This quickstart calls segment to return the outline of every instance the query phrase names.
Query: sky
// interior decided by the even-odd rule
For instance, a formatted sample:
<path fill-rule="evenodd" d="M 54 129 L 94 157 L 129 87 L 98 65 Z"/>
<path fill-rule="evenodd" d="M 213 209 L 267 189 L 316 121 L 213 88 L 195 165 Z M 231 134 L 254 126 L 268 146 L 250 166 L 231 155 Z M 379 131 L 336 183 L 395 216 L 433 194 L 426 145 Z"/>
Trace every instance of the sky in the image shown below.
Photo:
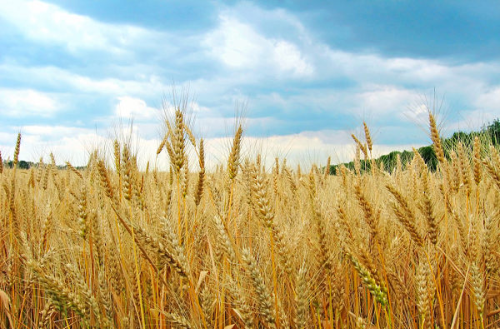
<path fill-rule="evenodd" d="M 192 128 L 197 138 L 205 138 L 209 164 L 214 165 L 226 161 L 235 124 L 242 121 L 244 128 L 244 157 L 262 153 L 268 161 L 286 157 L 291 164 L 325 163 L 328 156 L 335 162 L 350 160 L 355 153 L 351 133 L 362 137 L 363 120 L 370 126 L 376 155 L 431 143 L 426 129 L 428 108 L 435 108 L 445 136 L 453 131 L 478 129 L 500 116 L 500 4 L 496 1 L 411 1 L 407 0 L 303 1 L 167 1 L 163 0 L 123 1 L 46 0 L 42 1 L 0 0 L 0 150 L 4 159 L 12 156 L 17 134 L 22 132 L 21 159 L 31 161 L 54 154 L 58 163 L 85 164 L 92 149 L 97 148 L 109 155 L 113 138 L 124 140 L 130 134 L 142 163 L 149 161 L 160 167 L 167 165 L 167 154 L 156 157 L 156 149 L 162 138 L 164 113 L 170 113 L 174 104 L 184 97 L 188 98 Z"/>

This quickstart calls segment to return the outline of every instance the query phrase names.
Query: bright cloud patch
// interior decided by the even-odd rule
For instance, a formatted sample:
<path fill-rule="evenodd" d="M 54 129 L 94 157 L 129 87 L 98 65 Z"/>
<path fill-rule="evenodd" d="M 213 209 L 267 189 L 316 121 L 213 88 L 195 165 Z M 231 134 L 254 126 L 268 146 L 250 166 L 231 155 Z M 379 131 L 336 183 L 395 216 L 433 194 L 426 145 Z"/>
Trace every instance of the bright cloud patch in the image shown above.
<path fill-rule="evenodd" d="M 372 86 L 370 90 L 359 94 L 359 98 L 361 101 L 361 109 L 367 113 L 377 114 L 396 113 L 400 113 L 405 112 L 408 102 L 416 97 L 415 93 L 409 90 L 401 89 L 394 86 Z"/>
<path fill-rule="evenodd" d="M 482 94 L 477 98 L 476 103 L 475 103 L 477 107 L 483 110 L 493 110 L 498 111 L 500 108 L 500 85 L 489 90 Z"/>
<path fill-rule="evenodd" d="M 258 59 L 263 57 L 267 40 L 255 32 L 251 27 L 228 17 L 222 16 L 220 28 L 208 35 L 205 40 L 206 44 L 211 48 L 213 55 L 217 57 L 225 64 L 231 67 L 240 68 L 245 67 L 254 66 L 258 63 Z"/>
<path fill-rule="evenodd" d="M 297 46 L 290 42 L 280 39 L 268 38 L 258 33 L 249 25 L 241 23 L 237 19 L 223 15 L 220 18 L 220 26 L 215 30 L 207 34 L 205 40 L 205 44 L 208 48 L 211 54 L 229 67 L 240 69 L 259 69 L 276 70 L 282 73 L 290 73 L 296 76 L 308 76 L 312 74 L 314 70 L 313 66 L 306 60 Z"/>
<path fill-rule="evenodd" d="M 54 98 L 47 94 L 33 90 L 29 90 L 0 89 L 0 113 L 5 116 L 14 117 L 39 116 L 44 117 L 50 117 L 60 109 L 58 103 Z"/>
<path fill-rule="evenodd" d="M 88 17 L 70 13 L 63 10 L 57 6 L 39 1 L 28 1 L 21 0 L 13 2 L 7 2 L 3 4 L 0 13 L 0 17 L 17 27 L 26 37 L 35 41 L 45 43 L 51 43 L 63 45 L 73 52 L 83 49 L 97 49 L 116 52 L 120 52 L 121 46 L 127 45 L 131 40 L 138 39 L 145 36 L 145 30 L 136 27 L 128 26 L 114 26 L 100 23 Z"/>
<path fill-rule="evenodd" d="M 428 119 L 429 115 L 429 109 L 427 105 L 423 104 L 419 104 L 417 105 L 409 108 L 402 112 L 403 116 L 407 118 L 410 122 L 413 122 L 426 123 Z"/>
<path fill-rule="evenodd" d="M 284 41 L 278 41 L 274 46 L 273 50 L 274 52 L 274 60 L 282 71 L 288 71 L 292 72 L 296 75 L 301 76 L 310 76 L 313 72 L 313 67 L 303 59 L 301 54 L 298 48 L 294 45 L 288 42 Z"/>
<path fill-rule="evenodd" d="M 44 85 L 63 91 L 68 91 L 74 93 L 91 93 L 95 95 L 102 95 L 119 96 L 125 94 L 144 95 L 161 97 L 162 92 L 168 91 L 168 85 L 162 84 L 160 80 L 157 76 L 153 75 L 147 79 L 123 78 L 97 78 L 76 73 L 70 70 L 52 66 L 38 67 L 25 67 L 18 65 L 14 65 L 0 64 L 0 77 L 9 77 L 18 83 L 33 84 L 37 86 Z"/>
<path fill-rule="evenodd" d="M 125 118 L 132 119 L 141 120 L 160 119 L 161 112 L 154 108 L 148 106 L 144 100 L 127 96 L 122 97 L 118 97 L 118 103 L 115 108 L 115 115 Z"/>

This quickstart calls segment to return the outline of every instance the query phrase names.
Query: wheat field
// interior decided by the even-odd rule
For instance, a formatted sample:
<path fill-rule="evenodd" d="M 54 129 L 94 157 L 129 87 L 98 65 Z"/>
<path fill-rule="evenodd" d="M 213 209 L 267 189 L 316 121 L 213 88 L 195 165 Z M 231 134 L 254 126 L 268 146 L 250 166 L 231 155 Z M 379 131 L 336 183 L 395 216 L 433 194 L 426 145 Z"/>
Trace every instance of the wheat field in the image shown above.
<path fill-rule="evenodd" d="M 372 141 L 368 127 L 364 124 L 365 136 L 353 136 L 357 148 L 353 171 L 341 165 L 334 176 L 329 174 L 330 158 L 306 171 L 288 166 L 285 159 L 277 159 L 273 168 L 264 168 L 260 156 L 250 159 L 241 157 L 242 127 L 237 127 L 226 161 L 213 171 L 205 171 L 204 143 L 191 133 L 181 109 L 177 109 L 172 120 L 166 122 L 167 131 L 156 155 L 170 159 L 170 171 L 139 170 L 136 157 L 129 144 L 115 140 L 112 152 L 94 151 L 85 169 L 77 170 L 68 162 L 65 170 L 57 169 L 54 157 L 27 170 L 16 169 L 22 141 L 19 134 L 13 158 L 14 168 L 0 167 L 0 328 L 434 328 L 495 328 L 500 326 L 499 256 L 500 156 L 497 150 L 477 137 L 469 146 L 459 143 L 445 156 L 433 115 L 429 114 L 430 133 L 439 163 L 437 171 L 431 171 L 416 150 L 412 162 L 403 165 L 400 160 L 392 173 L 385 172 L 372 159 Z M 196 153 L 197 163 L 188 163 L 188 152 Z"/>

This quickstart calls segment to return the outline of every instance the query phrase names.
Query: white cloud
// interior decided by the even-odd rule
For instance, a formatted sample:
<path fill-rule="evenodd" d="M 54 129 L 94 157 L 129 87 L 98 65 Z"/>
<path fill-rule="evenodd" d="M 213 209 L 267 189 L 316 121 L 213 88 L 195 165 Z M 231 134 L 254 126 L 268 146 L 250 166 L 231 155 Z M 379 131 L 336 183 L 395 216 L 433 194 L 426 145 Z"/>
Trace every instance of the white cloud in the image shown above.
<path fill-rule="evenodd" d="M 486 81 L 495 79 L 500 73 L 500 66 L 498 62 L 464 64 L 455 64 L 433 59 L 421 59 L 402 57 L 388 58 L 378 54 L 369 54 L 349 52 L 333 48 L 326 44 L 317 41 L 310 45 L 308 55 L 313 57 L 317 67 L 317 79 L 341 78 L 356 81 L 363 87 L 375 83 L 379 85 L 393 85 L 414 90 L 429 90 L 435 87 L 438 92 L 453 92 L 471 94 L 477 94 L 485 85 Z"/>
<path fill-rule="evenodd" d="M 415 123 L 425 123 L 428 121 L 429 115 L 429 109 L 427 105 L 425 104 L 418 104 L 416 105 L 408 108 L 402 112 L 403 117 L 402 118 L 402 119 L 406 118 L 409 121 Z"/>
<path fill-rule="evenodd" d="M 478 96 L 474 104 L 474 105 L 480 109 L 485 110 L 490 110 L 499 111 L 500 107 L 500 86 L 495 86 L 486 91 Z"/>
<path fill-rule="evenodd" d="M 146 102 L 141 99 L 128 96 L 117 97 L 118 102 L 115 108 L 115 115 L 125 118 L 139 120 L 139 121 L 155 119 L 158 120 L 161 118 L 161 111 L 157 109 L 147 106 Z"/>
<path fill-rule="evenodd" d="M 191 105 L 191 109 L 193 112 L 194 113 L 198 115 L 207 115 L 214 112 L 209 108 L 204 106 L 202 106 L 196 102 L 192 102 Z"/>
<path fill-rule="evenodd" d="M 383 114 L 392 113 L 404 113 L 409 102 L 417 96 L 415 92 L 394 86 L 380 85 L 382 86 L 377 85 L 368 87 L 369 90 L 360 93 L 356 96 L 360 103 L 360 110 L 369 113 Z"/>
<path fill-rule="evenodd" d="M 46 137 L 48 136 L 58 139 L 66 137 L 70 135 L 75 135 L 79 136 L 86 135 L 90 135 L 94 133 L 91 129 L 69 126 L 53 125 L 29 125 L 27 126 L 23 126 L 22 129 L 23 134 L 34 135 L 42 137 Z"/>
<path fill-rule="evenodd" d="M 209 46 L 213 56 L 218 57 L 222 62 L 231 67 L 238 68 L 248 67 L 254 66 L 258 63 L 258 59 L 262 57 L 265 51 L 267 40 L 254 31 L 249 25 L 243 24 L 234 19 L 224 16 L 220 16 L 220 27 L 206 36 L 205 43 Z"/>
<path fill-rule="evenodd" d="M 0 89 L 0 114 L 10 117 L 25 117 L 30 116 L 51 117 L 60 109 L 60 105 L 56 98 L 49 94 L 30 89 Z"/>
<path fill-rule="evenodd" d="M 497 86 L 491 86 L 487 88 L 473 99 L 471 105 L 473 109 L 469 111 L 462 113 L 459 121 L 455 122 L 450 128 L 454 131 L 459 130 L 477 130 L 490 123 L 494 120 L 500 118 L 500 86 L 496 85 Z"/>
<path fill-rule="evenodd" d="M 37 42 L 63 45 L 69 50 L 73 52 L 84 49 L 90 50 L 97 49 L 116 53 L 120 53 L 124 51 L 124 47 L 134 41 L 139 40 L 153 33 L 142 28 L 126 25 L 111 25 L 98 22 L 86 16 L 79 15 L 68 12 L 55 5 L 36 0 L 32 1 L 19 0 L 14 2 L 6 2 L 2 4 L 2 9 L 0 12 L 0 17 L 17 27 L 26 37 Z"/>
<path fill-rule="evenodd" d="M 309 76 L 314 72 L 313 66 L 304 57 L 300 50 L 295 44 L 281 39 L 267 38 L 256 32 L 251 25 L 242 23 L 235 18 L 227 15 L 220 15 L 220 26 L 206 35 L 204 44 L 208 49 L 211 55 L 216 58 L 229 67 L 239 69 L 252 70 L 257 68 L 268 70 L 276 71 L 280 73 L 290 73 L 294 76 L 300 77 Z"/>
<path fill-rule="evenodd" d="M 7 76 L 16 77 L 23 82 L 29 80 L 30 83 L 38 85 L 47 85 L 57 89 L 62 92 L 67 92 L 79 94 L 90 93 L 101 95 L 106 95 L 112 97 L 118 97 L 122 95 L 137 95 L 143 97 L 147 96 L 160 98 L 165 91 L 169 89 L 168 85 L 163 84 L 158 76 L 152 75 L 144 79 L 136 79 L 131 77 L 131 79 L 110 77 L 108 78 L 94 78 L 72 72 L 72 71 L 52 66 L 36 67 L 26 67 L 18 65 L 4 64 L 0 64 L 0 76 Z"/>
<path fill-rule="evenodd" d="M 282 71 L 291 71 L 294 75 L 301 76 L 309 76 L 313 74 L 314 70 L 311 64 L 310 64 L 304 60 L 300 51 L 295 45 L 289 42 L 283 41 L 277 41 L 273 48 L 274 54 L 274 60 Z"/>

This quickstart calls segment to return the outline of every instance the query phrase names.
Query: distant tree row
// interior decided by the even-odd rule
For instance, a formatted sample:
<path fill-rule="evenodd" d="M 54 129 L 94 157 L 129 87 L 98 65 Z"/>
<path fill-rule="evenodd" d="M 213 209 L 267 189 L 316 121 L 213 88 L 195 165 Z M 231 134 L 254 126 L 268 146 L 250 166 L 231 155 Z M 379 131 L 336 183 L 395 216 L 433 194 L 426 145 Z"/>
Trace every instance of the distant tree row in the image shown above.
<path fill-rule="evenodd" d="M 20 169 L 29 169 L 32 167 L 36 167 L 40 164 L 29 161 L 20 160 L 18 163 L 17 168 Z M 14 161 L 10 160 L 8 161 L 4 161 L 3 163 L 4 167 L 12 168 L 13 166 L 13 162 Z M 68 169 L 67 168 L 67 166 L 63 165 L 65 166 L 57 166 L 56 168 L 60 170 Z M 80 170 L 85 169 L 85 166 L 77 166 L 76 169 Z"/>
<path fill-rule="evenodd" d="M 466 150 L 472 150 L 475 137 L 479 137 L 484 145 L 491 144 L 495 146 L 500 145 L 500 119 L 496 119 L 490 124 L 483 126 L 481 130 L 467 133 L 462 131 L 456 132 L 449 138 L 442 140 L 445 156 L 449 158 L 450 151 L 455 149 L 456 146 L 460 141 Z M 379 168 L 382 162 L 386 172 L 393 172 L 397 165 L 397 156 L 399 156 L 403 167 L 413 159 L 413 151 L 404 150 L 403 152 L 395 151 L 375 159 L 375 163 Z M 432 145 L 428 145 L 417 149 L 431 171 L 435 171 L 437 167 L 438 161 Z M 371 161 L 361 160 L 361 171 L 371 171 Z M 354 170 L 354 162 L 342 163 L 347 169 Z M 330 174 L 335 174 L 338 168 L 341 164 L 330 166 Z"/>
<path fill-rule="evenodd" d="M 28 161 L 20 160 L 18 163 L 17 168 L 22 169 L 29 169 L 32 167 L 37 165 L 38 164 Z M 13 161 L 11 160 L 9 161 L 4 161 L 4 167 L 12 168 L 13 166 Z"/>

